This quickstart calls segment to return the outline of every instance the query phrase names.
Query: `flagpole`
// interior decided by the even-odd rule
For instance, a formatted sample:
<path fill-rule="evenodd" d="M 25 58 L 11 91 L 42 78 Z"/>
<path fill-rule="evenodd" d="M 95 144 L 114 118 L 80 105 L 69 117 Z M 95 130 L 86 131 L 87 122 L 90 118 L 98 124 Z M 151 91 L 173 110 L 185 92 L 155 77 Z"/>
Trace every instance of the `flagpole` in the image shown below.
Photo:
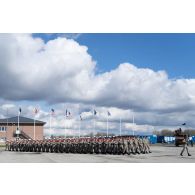
<path fill-rule="evenodd" d="M 81 121 L 80 108 L 80 103 L 78 106 L 79 119 L 79 133 L 78 137 L 80 138 L 80 127 L 81 123 L 80 125 Z"/>
<path fill-rule="evenodd" d="M 7 113 L 6 111 L 7 117 L 7 121 L 6 134 L 6 140 L 7 142 L 7 137 L 8 125 L 8 108 L 6 109 Z"/>
<path fill-rule="evenodd" d="M 49 131 L 50 135 L 50 139 L 51 137 L 51 112 L 50 115 L 50 133 Z"/>
<path fill-rule="evenodd" d="M 18 131 L 19 129 L 19 111 L 18 113 Z"/>
<path fill-rule="evenodd" d="M 107 117 L 107 138 L 108 136 L 108 115 Z"/>
<path fill-rule="evenodd" d="M 34 116 L 34 141 L 35 139 L 35 114 Z"/>
<path fill-rule="evenodd" d="M 94 116 L 94 137 L 95 135 L 95 114 Z"/>
<path fill-rule="evenodd" d="M 73 128 L 75 128 L 73 124 L 74 123 L 71 123 L 72 135 L 73 138 L 77 137 L 75 135 L 75 129 Z"/>
<path fill-rule="evenodd" d="M 94 132 L 93 133 L 95 137 L 96 129 L 96 123 L 95 125 L 96 119 L 95 121 L 96 118 L 95 117 L 97 113 L 98 112 L 94 109 L 93 108 L 94 121 Z"/>
<path fill-rule="evenodd" d="M 79 119 L 79 139 L 80 137 L 80 129 L 81 123 L 81 119 Z"/>
<path fill-rule="evenodd" d="M 133 133 L 133 137 L 134 135 L 134 111 L 132 109 L 133 115 L 133 119 L 132 117 L 133 123 L 133 129 L 132 127 Z"/>
<path fill-rule="evenodd" d="M 120 118 L 120 137 L 121 135 L 121 116 Z"/>
<path fill-rule="evenodd" d="M 65 117 L 65 140 L 66 138 L 66 115 Z"/>
<path fill-rule="evenodd" d="M 18 112 L 18 128 L 17 135 L 17 140 L 19 136 L 18 132 L 19 134 L 19 116 L 20 112 Z"/>
<path fill-rule="evenodd" d="M 66 140 L 66 111 L 65 111 L 65 115 L 64 124 L 64 134 Z M 67 110 L 66 109 L 66 104 L 63 104 L 64 108 L 64 110 Z"/>

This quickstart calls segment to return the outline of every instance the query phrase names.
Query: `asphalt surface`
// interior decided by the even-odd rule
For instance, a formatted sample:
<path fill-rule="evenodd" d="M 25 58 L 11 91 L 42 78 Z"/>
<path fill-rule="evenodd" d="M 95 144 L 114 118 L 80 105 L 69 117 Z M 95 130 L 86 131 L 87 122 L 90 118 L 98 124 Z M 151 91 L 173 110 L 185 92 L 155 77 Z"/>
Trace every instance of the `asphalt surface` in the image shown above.
<path fill-rule="evenodd" d="M 22 152 L 18 152 L 6 151 L 2 148 L 0 148 L 0 163 L 195 163 L 195 147 L 189 147 L 189 150 L 192 156 L 188 157 L 186 151 L 182 157 L 179 154 L 183 147 L 177 147 L 169 145 L 152 145 L 151 148 L 152 154 L 128 155 L 107 155 L 87 154 L 83 154 L 49 153 L 38 153 Z"/>

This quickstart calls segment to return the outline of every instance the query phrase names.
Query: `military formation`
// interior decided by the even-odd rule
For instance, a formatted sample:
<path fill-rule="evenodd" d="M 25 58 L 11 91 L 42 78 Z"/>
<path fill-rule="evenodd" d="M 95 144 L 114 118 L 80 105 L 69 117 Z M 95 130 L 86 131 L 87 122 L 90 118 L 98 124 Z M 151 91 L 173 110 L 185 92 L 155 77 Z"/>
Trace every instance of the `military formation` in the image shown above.
<path fill-rule="evenodd" d="M 27 152 L 37 152 L 58 153 L 67 153 L 90 154 L 110 154 L 117 155 L 144 154 L 151 153 L 150 148 L 149 141 L 147 137 L 137 137 L 128 136 L 124 137 L 111 137 L 79 138 L 56 139 L 40 140 L 28 140 L 6 141 L 6 151 Z"/>

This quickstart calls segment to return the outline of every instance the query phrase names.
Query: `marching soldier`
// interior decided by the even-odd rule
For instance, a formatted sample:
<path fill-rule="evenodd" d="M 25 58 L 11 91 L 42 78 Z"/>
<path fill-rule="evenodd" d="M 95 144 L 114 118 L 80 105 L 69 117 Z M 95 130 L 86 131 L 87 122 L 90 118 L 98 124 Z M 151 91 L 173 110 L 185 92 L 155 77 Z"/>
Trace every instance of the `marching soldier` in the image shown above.
<path fill-rule="evenodd" d="M 144 148 L 145 146 L 146 153 L 151 153 L 150 147 L 149 140 L 146 136 L 144 139 L 143 137 Z"/>
<path fill-rule="evenodd" d="M 123 147 L 123 155 L 126 154 L 128 154 L 129 156 L 130 153 L 128 149 L 128 143 L 127 139 L 123 139 L 123 143 L 122 141 Z"/>
<path fill-rule="evenodd" d="M 135 149 L 135 153 L 138 154 L 142 153 L 140 151 L 140 150 L 137 138 L 134 137 L 133 140 Z"/>

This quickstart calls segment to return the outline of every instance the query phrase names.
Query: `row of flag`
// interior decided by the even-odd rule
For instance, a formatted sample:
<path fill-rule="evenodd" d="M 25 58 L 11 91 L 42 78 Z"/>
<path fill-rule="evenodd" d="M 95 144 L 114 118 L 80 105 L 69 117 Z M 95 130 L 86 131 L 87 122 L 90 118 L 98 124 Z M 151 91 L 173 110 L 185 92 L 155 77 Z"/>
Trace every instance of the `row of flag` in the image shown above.
<path fill-rule="evenodd" d="M 97 115 L 97 111 L 94 109 L 93 113 L 95 117 Z M 111 116 L 111 114 L 108 110 L 107 112 L 107 115 L 110 116 Z M 80 116 L 80 120 L 83 120 L 81 114 Z"/>
<path fill-rule="evenodd" d="M 69 118 L 71 116 L 71 112 L 70 111 L 66 109 L 65 113 L 65 117 Z M 51 111 L 51 115 L 54 116 L 55 115 L 55 111 L 52 107 Z"/>
<path fill-rule="evenodd" d="M 66 109 L 65 114 L 66 119 L 67 118 L 71 118 L 71 116 L 72 116 L 70 111 Z M 51 115 L 54 116 L 55 115 L 55 111 L 52 107 L 51 111 Z M 97 114 L 97 112 L 94 108 L 93 113 L 95 117 Z M 108 110 L 107 112 L 107 115 L 110 116 L 111 116 L 111 114 Z M 82 116 L 80 114 L 80 120 L 83 120 Z"/>
<path fill-rule="evenodd" d="M 65 117 L 67 118 L 71 118 L 71 116 L 72 116 L 70 111 L 66 109 L 65 112 Z M 34 109 L 33 113 L 36 114 L 38 114 L 39 110 L 38 108 L 34 108 Z M 54 116 L 55 115 L 55 111 L 52 107 L 51 109 L 51 115 Z M 94 108 L 93 113 L 93 115 L 96 116 L 97 114 L 97 112 Z M 18 113 L 20 115 L 22 111 L 21 107 L 20 106 Z M 108 110 L 107 112 L 107 116 L 111 116 L 111 114 Z M 82 116 L 80 114 L 80 120 L 83 120 Z"/>
<path fill-rule="evenodd" d="M 107 115 L 110 116 L 111 116 L 111 114 L 108 110 L 107 112 Z M 97 115 L 97 112 L 94 108 L 94 115 Z"/>
<path fill-rule="evenodd" d="M 34 109 L 33 113 L 36 114 L 38 114 L 39 110 L 38 108 L 34 108 Z M 23 109 L 19 108 L 18 115 L 21 115 L 22 110 Z M 52 108 L 53 112 L 55 111 L 53 110 Z"/>
<path fill-rule="evenodd" d="M 71 118 L 71 112 L 70 111 L 66 109 L 65 112 L 65 117 L 67 118 Z M 39 110 L 38 108 L 34 108 L 34 112 L 33 112 L 35 115 L 38 114 Z M 52 107 L 51 111 L 51 115 L 54 116 L 55 115 L 55 111 Z M 20 106 L 18 113 L 18 115 L 20 115 L 22 111 L 21 107 Z M 94 108 L 93 113 L 95 117 L 97 114 L 97 112 Z M 108 111 L 107 110 L 107 115 L 108 117 L 111 116 L 111 113 Z M 81 122 L 83 119 L 81 114 L 80 117 Z M 184 126 L 187 124 L 185 123 L 181 124 Z"/>

